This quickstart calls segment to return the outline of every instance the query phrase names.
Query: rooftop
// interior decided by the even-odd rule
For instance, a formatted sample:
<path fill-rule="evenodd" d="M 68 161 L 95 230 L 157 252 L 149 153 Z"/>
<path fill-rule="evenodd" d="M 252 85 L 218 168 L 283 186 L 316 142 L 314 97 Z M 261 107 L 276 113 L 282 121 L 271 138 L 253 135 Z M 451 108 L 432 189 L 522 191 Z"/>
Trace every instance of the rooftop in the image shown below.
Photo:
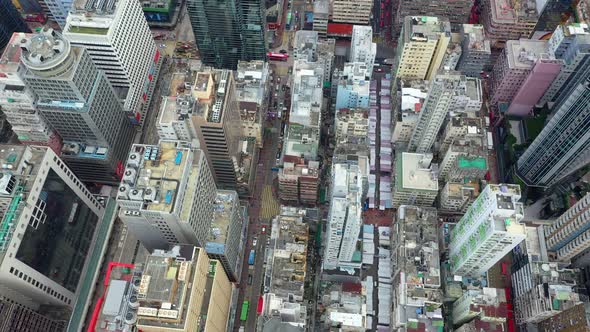
<path fill-rule="evenodd" d="M 302 158 L 293 156 L 285 156 L 283 160 L 283 168 L 279 168 L 279 180 L 282 177 L 297 177 L 302 176 L 309 177 L 318 178 L 319 174 L 319 161 L 306 161 Z"/>
<path fill-rule="evenodd" d="M 211 224 L 210 232 L 208 242 L 218 243 L 225 245 L 227 238 L 229 228 L 232 218 L 233 210 L 238 200 L 237 194 L 235 191 L 225 190 L 217 190 L 217 195 L 215 200 L 213 221 Z M 209 246 L 209 243 L 206 245 Z"/>
<path fill-rule="evenodd" d="M 309 225 L 303 222 L 303 217 L 302 210 L 282 206 L 280 214 L 273 220 L 272 237 L 274 240 L 274 248 L 272 249 L 271 279 L 270 288 L 269 292 L 274 294 L 279 297 L 287 299 L 291 296 L 298 297 L 302 303 L 304 292 L 304 284 L 306 269 L 307 249 Z"/>
<path fill-rule="evenodd" d="M 125 170 L 117 197 L 118 200 L 142 201 L 142 210 L 151 211 L 158 211 L 172 214 L 179 203 L 182 210 L 178 212 L 182 220 L 187 220 L 190 213 L 192 199 L 196 191 L 197 181 L 198 176 L 188 176 L 193 172 L 198 172 L 201 150 L 190 150 L 179 142 L 161 141 L 159 145 L 147 145 L 137 144 L 133 145 L 127 161 Z"/>
<path fill-rule="evenodd" d="M 490 0 L 491 10 L 491 14 L 495 22 L 508 24 L 525 23 L 533 21 L 536 22 L 539 16 L 539 12 L 543 8 L 537 8 L 536 0 L 525 0 L 521 1 L 507 0 Z"/>
<path fill-rule="evenodd" d="M 197 73 L 193 87 L 193 95 L 198 102 L 195 112 L 196 115 L 211 123 L 222 123 L 226 105 L 226 100 L 231 79 L 231 71 L 227 70 L 217 70 L 219 71 L 207 72 L 201 72 Z"/>
<path fill-rule="evenodd" d="M 490 53 L 491 51 L 491 45 L 490 40 L 486 39 L 483 25 L 477 24 L 463 24 L 463 34 L 469 50 Z"/>
<path fill-rule="evenodd" d="M 422 17 L 414 16 L 406 16 L 404 20 L 404 43 L 413 42 L 425 42 L 440 39 L 441 33 L 450 36 L 451 29 L 449 21 L 435 17 L 421 16 Z"/>
<path fill-rule="evenodd" d="M 39 33 L 27 35 L 22 39 L 20 39 L 21 55 L 21 61 L 29 68 L 33 70 L 48 70 L 57 66 L 64 62 L 70 55 L 70 45 L 69 41 L 65 39 L 58 33 L 51 28 L 45 27 Z"/>
<path fill-rule="evenodd" d="M 438 191 L 438 176 L 435 165 L 431 165 L 432 158 L 432 154 L 411 153 L 402 152 L 401 156 L 397 156 L 396 168 L 399 181 L 395 181 L 400 183 L 403 189 L 410 190 Z"/>
<path fill-rule="evenodd" d="M 505 50 L 509 68 L 520 69 L 532 69 L 535 63 L 540 60 L 550 60 L 553 58 L 550 54 L 549 45 L 548 41 L 544 40 L 537 40 L 522 39 L 518 40 L 511 40 L 507 41 Z"/>
<path fill-rule="evenodd" d="M 472 180 L 468 182 L 463 183 L 453 182 L 447 182 L 445 186 L 448 192 L 448 196 L 451 198 L 455 198 L 460 199 L 466 197 L 474 198 L 478 196 L 480 192 L 480 186 L 478 182 Z"/>
<path fill-rule="evenodd" d="M 153 254 L 148 257 L 143 268 L 141 279 L 138 288 L 139 307 L 137 307 L 138 325 L 154 326 L 164 328 L 184 328 L 189 311 L 188 306 L 191 300 L 191 286 L 194 276 L 200 249 L 189 245 L 175 246 L 171 251 L 155 250 Z"/>
<path fill-rule="evenodd" d="M 22 50 L 20 46 L 22 39 L 32 38 L 33 34 L 28 34 L 20 32 L 17 32 L 12 34 L 11 38 L 6 46 L 2 55 L 0 58 L 0 73 L 16 73 L 18 69 L 21 60 L 21 56 Z"/>
<path fill-rule="evenodd" d="M 323 99 L 323 75 L 324 71 L 320 64 L 296 60 L 294 66 L 293 72 L 292 93 L 292 98 L 290 114 L 290 122 L 293 122 L 309 126 L 320 127 L 320 118 Z"/>
<path fill-rule="evenodd" d="M 109 0 L 105 1 L 97 0 L 74 0 L 71 7 L 72 12 L 77 13 L 84 13 L 90 16 L 96 15 L 99 16 L 110 16 L 114 14 L 117 8 L 118 0 Z"/>
<path fill-rule="evenodd" d="M 268 63 L 261 61 L 239 61 L 238 64 L 237 72 L 235 81 L 238 101 L 243 102 L 254 102 L 259 105 L 263 103 L 264 94 L 268 79 L 269 72 Z"/>
<path fill-rule="evenodd" d="M 320 15 L 329 15 L 330 9 L 330 4 L 328 0 L 317 0 L 312 4 L 314 4 L 313 9 L 314 16 L 319 14 Z"/>
<path fill-rule="evenodd" d="M 399 288 L 406 290 L 397 301 L 397 306 L 399 323 L 406 324 L 408 331 L 435 331 L 439 326 L 443 326 L 442 305 L 443 296 L 442 295 L 438 239 L 438 221 L 436 208 L 422 208 L 411 206 L 402 206 L 398 211 L 398 217 L 392 233 L 398 235 L 392 237 L 392 265 L 396 267 L 401 276 Z M 414 330 L 421 326 L 425 329 Z"/>
<path fill-rule="evenodd" d="M 319 141 L 319 128 L 308 127 L 297 124 L 289 124 L 286 137 L 284 141 L 284 155 L 301 157 L 303 156 L 307 159 L 315 159 L 317 156 Z"/>

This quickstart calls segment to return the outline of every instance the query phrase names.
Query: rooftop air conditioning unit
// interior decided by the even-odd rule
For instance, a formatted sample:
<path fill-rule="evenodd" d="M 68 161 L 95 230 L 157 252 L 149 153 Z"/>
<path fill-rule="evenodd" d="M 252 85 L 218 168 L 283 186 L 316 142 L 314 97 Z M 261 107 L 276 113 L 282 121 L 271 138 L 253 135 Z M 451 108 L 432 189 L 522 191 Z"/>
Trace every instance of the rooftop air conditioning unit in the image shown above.
<path fill-rule="evenodd" d="M 131 153 L 129 157 L 127 163 L 127 167 L 139 168 L 140 158 L 140 154 L 138 153 Z"/>
<path fill-rule="evenodd" d="M 134 189 L 130 191 L 129 198 L 132 200 L 138 201 L 142 201 L 143 199 L 143 190 L 138 189 Z"/>
<path fill-rule="evenodd" d="M 122 178 L 123 182 L 132 185 L 135 183 L 136 179 L 137 172 L 135 169 L 131 168 L 127 168 L 124 173 Z"/>
<path fill-rule="evenodd" d="M 155 201 L 157 192 L 155 188 L 151 187 L 148 187 L 144 192 L 144 201 L 151 202 Z"/>
<path fill-rule="evenodd" d="M 125 200 L 129 198 L 130 187 L 129 185 L 124 183 L 125 184 L 121 184 L 117 193 L 117 199 Z"/>

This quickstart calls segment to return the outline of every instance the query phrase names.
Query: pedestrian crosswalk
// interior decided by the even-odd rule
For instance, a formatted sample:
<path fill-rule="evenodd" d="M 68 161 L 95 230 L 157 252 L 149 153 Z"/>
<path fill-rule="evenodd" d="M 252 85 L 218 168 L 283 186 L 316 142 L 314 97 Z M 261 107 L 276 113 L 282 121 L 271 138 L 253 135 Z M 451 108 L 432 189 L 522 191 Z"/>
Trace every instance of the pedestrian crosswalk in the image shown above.
<path fill-rule="evenodd" d="M 261 206 L 260 219 L 264 221 L 269 221 L 280 212 L 280 208 L 279 203 L 275 198 L 273 194 L 272 187 L 271 185 L 265 185 L 263 189 Z"/>

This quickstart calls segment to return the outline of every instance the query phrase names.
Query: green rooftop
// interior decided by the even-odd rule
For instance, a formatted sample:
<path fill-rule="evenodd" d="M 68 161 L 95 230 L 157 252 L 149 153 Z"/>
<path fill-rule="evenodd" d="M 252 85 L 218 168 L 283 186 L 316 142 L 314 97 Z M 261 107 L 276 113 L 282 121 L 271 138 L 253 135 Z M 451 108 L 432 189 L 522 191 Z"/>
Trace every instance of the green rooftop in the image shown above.
<path fill-rule="evenodd" d="M 109 29 L 107 28 L 101 28 L 87 27 L 75 26 L 71 25 L 68 32 L 86 34 L 101 35 L 105 35 L 107 34 Z"/>
<path fill-rule="evenodd" d="M 463 156 L 459 156 L 458 161 L 458 166 L 461 168 L 477 168 L 482 170 L 486 170 L 487 168 L 487 163 L 486 159 L 482 157 L 472 158 L 468 158 Z"/>

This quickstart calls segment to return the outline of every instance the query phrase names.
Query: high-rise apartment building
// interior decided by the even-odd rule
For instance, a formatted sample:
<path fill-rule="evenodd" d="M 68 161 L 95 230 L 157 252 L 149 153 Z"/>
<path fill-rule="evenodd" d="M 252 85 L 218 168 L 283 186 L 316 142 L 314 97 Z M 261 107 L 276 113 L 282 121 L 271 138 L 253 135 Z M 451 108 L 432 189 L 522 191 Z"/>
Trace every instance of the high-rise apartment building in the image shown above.
<path fill-rule="evenodd" d="M 377 45 L 372 41 L 373 33 L 371 26 L 364 26 L 357 25 L 353 26 L 350 55 L 350 62 L 354 63 L 357 62 L 365 63 L 367 70 L 367 76 L 371 78 L 377 50 Z"/>
<path fill-rule="evenodd" d="M 73 6 L 74 0 L 39 0 L 44 4 L 51 14 L 53 18 L 59 25 L 62 29 L 65 27 L 67 18 L 70 10 Z"/>
<path fill-rule="evenodd" d="M 361 62 L 357 62 L 353 63 L 346 63 L 342 72 L 334 75 L 335 80 L 332 84 L 337 84 L 336 105 L 336 110 L 347 108 L 363 108 L 368 109 L 369 105 L 369 98 L 370 76 L 367 76 L 367 73 L 371 74 L 365 63 Z"/>
<path fill-rule="evenodd" d="M 328 270 L 340 267 L 359 268 L 361 264 L 360 255 L 357 254 L 358 260 L 354 261 L 357 244 L 362 222 L 361 214 L 363 201 L 363 184 L 362 180 L 363 176 L 360 172 L 360 168 L 356 165 L 336 163 L 332 167 L 332 178 L 330 192 L 330 208 L 327 223 L 325 251 L 323 262 L 323 268 Z"/>
<path fill-rule="evenodd" d="M 335 118 L 335 130 L 336 144 L 357 144 L 361 145 L 365 143 L 368 147 L 368 137 L 369 127 L 368 110 L 360 108 L 358 109 L 341 109 L 337 110 Z"/>
<path fill-rule="evenodd" d="M 221 71 L 201 72 L 197 73 L 193 89 L 193 95 L 198 102 L 197 111 L 192 117 L 202 149 L 205 153 L 210 164 L 218 187 L 222 189 L 235 189 L 237 180 L 237 171 L 239 148 L 239 139 L 243 136 L 238 103 L 236 97 L 236 87 L 232 72 L 228 70 L 219 70 Z"/>
<path fill-rule="evenodd" d="M 585 251 L 590 247 L 590 194 L 586 194 L 583 198 L 565 212 L 556 220 L 550 225 L 544 226 L 545 241 L 547 246 L 547 250 L 556 254 L 557 261 L 568 262 Z"/>
<path fill-rule="evenodd" d="M 404 20 L 403 28 L 401 32 L 397 55 L 398 59 L 396 74 L 398 78 L 428 80 L 432 80 L 438 71 L 442 62 L 451 38 L 450 33 L 450 26 L 449 21 L 435 17 L 426 17 L 406 16 Z"/>
<path fill-rule="evenodd" d="M 321 112 L 323 101 L 323 94 L 322 89 L 324 77 L 324 72 L 321 64 L 308 62 L 304 60 L 296 60 L 293 66 L 293 75 L 292 90 L 291 107 L 289 119 L 289 123 L 296 123 L 306 126 L 319 128 L 321 121 Z"/>
<path fill-rule="evenodd" d="M 415 151 L 419 153 L 424 153 L 429 152 L 437 136 L 448 113 L 452 111 L 476 113 L 481 108 L 482 102 L 481 82 L 477 79 L 473 78 L 468 78 L 459 72 L 448 71 L 438 73 L 431 83 L 428 95 L 421 108 L 415 128 L 409 143 L 409 151 Z"/>
<path fill-rule="evenodd" d="M 457 182 L 466 179 L 475 179 L 480 180 L 484 178 L 488 171 L 487 149 L 485 147 L 482 136 L 477 136 L 473 137 L 464 137 L 453 142 L 446 151 L 440 164 L 440 170 L 439 177 L 447 181 L 453 181 Z"/>
<path fill-rule="evenodd" d="M 555 104 L 559 104 L 568 97 L 573 89 L 590 75 L 590 29 L 587 24 L 581 23 L 573 23 L 571 24 L 561 25 L 556 28 L 549 41 L 549 47 L 555 58 L 563 61 L 561 69 L 559 73 L 547 90 L 541 99 L 540 104 L 544 105 L 546 102 L 551 109 Z"/>
<path fill-rule="evenodd" d="M 507 106 L 506 114 L 524 117 L 529 114 L 560 71 L 562 61 L 555 59 L 552 55 L 547 41 L 538 41 L 521 39 L 508 41 L 504 50 L 493 69 L 491 92 L 493 104 L 503 104 Z"/>
<path fill-rule="evenodd" d="M 134 130 L 124 114 L 123 108 L 105 74 L 94 65 L 89 54 L 84 48 L 70 45 L 69 41 L 51 29 L 46 28 L 37 34 L 22 39 L 20 45 L 22 49 L 21 60 L 26 69 L 23 78 L 27 86 L 31 88 L 37 97 L 37 106 L 42 115 L 63 140 L 62 157 L 82 181 L 112 183 L 118 183 L 120 179 L 122 161 L 125 160 L 134 135 Z"/>
<path fill-rule="evenodd" d="M 534 30 L 535 31 L 552 31 L 564 22 L 574 16 L 574 7 L 577 7 L 577 2 L 570 0 L 546 0 L 540 3 L 543 7 L 538 9 L 539 14 L 539 18 Z"/>
<path fill-rule="evenodd" d="M 453 325 L 459 326 L 477 317 L 485 321 L 500 323 L 505 323 L 507 319 L 508 303 L 505 289 L 495 288 L 483 287 L 480 289 L 469 289 L 463 293 L 463 295 L 453 303 L 452 318 Z"/>
<path fill-rule="evenodd" d="M 529 38 L 538 22 L 539 14 L 537 7 L 537 2 L 533 0 L 527 0 L 515 2 L 504 0 L 482 0 L 480 4 L 482 10 L 481 21 L 484 26 L 486 34 L 493 44 L 499 43 L 498 46 L 509 40 L 517 40 L 521 38 Z"/>
<path fill-rule="evenodd" d="M 142 275 L 138 285 L 131 285 L 138 295 L 131 295 L 129 299 L 133 309 L 127 312 L 131 314 L 128 318 L 135 322 L 138 330 L 149 332 L 157 332 L 176 331 L 180 332 L 197 331 L 204 331 L 221 332 L 226 331 L 227 322 L 230 316 L 232 286 L 226 275 L 220 262 L 216 260 L 209 259 L 203 249 L 189 245 L 173 246 L 170 251 L 156 250 L 147 258 L 145 264 L 135 270 Z"/>
<path fill-rule="evenodd" d="M 193 29 L 202 62 L 215 68 L 236 69 L 239 60 L 265 60 L 266 52 L 264 2 L 257 0 L 233 0 L 229 2 L 219 1 L 189 0 L 187 3 L 188 13 Z"/>
<path fill-rule="evenodd" d="M 455 213 L 465 213 L 479 194 L 480 190 L 479 182 L 475 181 L 470 181 L 468 182 L 462 181 L 460 182 L 446 182 L 443 188 L 441 189 L 439 199 L 439 207 L 440 211 Z"/>
<path fill-rule="evenodd" d="M 65 330 L 64 322 L 51 319 L 43 315 L 38 312 L 17 303 L 6 298 L 0 297 L 0 322 L 3 322 L 0 326 L 0 332 L 61 332 Z"/>
<path fill-rule="evenodd" d="M 0 200 L 2 207 L 2 218 L 0 224 L 0 292 L 2 296 L 36 311 L 42 305 L 51 305 L 73 309 L 80 286 L 81 279 L 87 268 L 91 246 L 95 240 L 95 232 L 105 212 L 103 207 L 53 151 L 46 147 L 18 145 L 5 145 L 0 147 L 0 160 L 4 166 L 0 180 Z"/>
<path fill-rule="evenodd" d="M 472 0 L 448 0 L 437 2 L 433 2 L 425 0 L 400 0 L 398 8 L 394 8 L 394 25 L 395 31 L 400 31 L 401 25 L 403 24 L 405 16 L 427 16 L 443 18 L 447 19 L 451 24 L 453 32 L 459 32 L 461 25 L 468 22 L 472 8 L 474 4 Z"/>
<path fill-rule="evenodd" d="M 439 148 L 439 155 L 445 155 L 450 146 L 456 141 L 464 139 L 479 138 L 483 139 L 484 135 L 486 135 L 481 118 L 472 116 L 476 114 L 455 114 L 449 118 L 441 134 L 441 138 Z M 483 144 L 483 141 L 479 144 L 479 145 Z"/>
<path fill-rule="evenodd" d="M 453 274 L 476 277 L 485 272 L 509 252 L 526 237 L 525 226 L 520 223 L 524 213 L 522 203 L 517 202 L 521 198 L 520 186 L 511 184 L 488 184 L 469 208 L 466 213 L 451 232 L 450 255 L 450 267 Z"/>
<path fill-rule="evenodd" d="M 213 219 L 213 206 L 216 196 L 216 186 L 204 153 L 200 150 L 187 148 L 178 142 L 163 141 L 158 145 L 133 145 L 125 165 L 125 170 L 117 195 L 117 201 L 120 207 L 119 216 L 128 228 L 148 250 L 167 248 L 169 245 L 186 244 L 205 246 L 209 237 L 211 223 Z"/>
<path fill-rule="evenodd" d="M 283 159 L 283 167 L 279 169 L 278 176 L 278 181 L 279 197 L 282 202 L 298 203 L 306 205 L 316 205 L 318 197 L 319 182 L 320 166 L 318 161 L 307 161 L 303 158 L 286 155 Z"/>
<path fill-rule="evenodd" d="M 214 211 L 213 218 L 205 247 L 206 252 L 210 258 L 218 260 L 222 265 L 229 280 L 233 282 L 238 282 L 240 275 L 240 268 L 244 251 L 243 244 L 244 226 L 246 226 L 242 209 L 240 205 L 239 197 L 235 191 L 222 190 L 218 190 L 212 207 Z"/>
<path fill-rule="evenodd" d="M 438 235 L 438 221 L 436 209 L 411 206 L 403 206 L 398 209 L 396 220 L 393 225 L 391 240 L 391 263 L 395 268 L 391 284 L 392 296 L 392 327 L 399 331 L 409 331 L 414 330 L 413 326 L 423 327 L 425 331 L 435 330 L 444 324 L 442 311 L 443 293 L 441 289 L 441 272 Z"/>
<path fill-rule="evenodd" d="M 320 38 L 327 38 L 327 31 L 330 13 L 330 2 L 327 0 L 318 0 L 313 2 L 313 31 L 318 32 Z"/>
<path fill-rule="evenodd" d="M 351 0 L 335 0 L 332 4 L 332 21 L 339 23 L 346 23 L 364 25 L 369 25 L 371 14 L 373 6 L 373 2 L 368 0 L 355 1 Z"/>
<path fill-rule="evenodd" d="M 21 40 L 31 36 L 22 32 L 13 34 L 0 59 L 0 106 L 11 126 L 13 131 L 21 142 L 27 144 L 45 145 L 51 147 L 55 152 L 59 154 L 61 150 L 61 139 L 57 134 L 42 117 L 36 106 L 37 99 L 31 88 L 26 85 L 23 79 L 23 66 L 21 63 L 21 54 L 22 50 L 20 46 Z"/>
<path fill-rule="evenodd" d="M 2 19 L 0 22 L 0 51 L 2 51 L 12 38 L 13 33 L 18 32 L 29 32 L 29 30 L 23 19 L 21 15 L 14 6 L 11 1 L 3 1 L 0 5 L 0 16 Z"/>
<path fill-rule="evenodd" d="M 145 119 L 158 75 L 162 57 L 156 46 L 139 2 L 135 0 L 98 1 L 92 0 L 82 0 L 74 2 L 66 24 L 63 30 L 64 37 L 69 40 L 72 45 L 85 47 L 96 67 L 102 70 L 116 91 L 119 98 L 124 101 L 124 107 L 133 123 L 142 125 Z"/>
<path fill-rule="evenodd" d="M 579 278 L 579 270 L 566 268 L 567 265 L 563 264 L 527 260 L 513 264 L 511 277 L 512 283 L 515 322 L 519 325 L 529 323 L 537 323 L 554 316 L 581 303 L 582 296 L 578 293 L 577 281 Z"/>
<path fill-rule="evenodd" d="M 261 61 L 249 61 L 251 62 L 239 61 L 235 79 L 236 85 L 237 95 L 242 123 L 243 135 L 249 137 L 256 139 L 257 146 L 262 148 L 263 142 L 263 121 L 265 118 L 268 105 L 268 95 L 270 92 L 269 66 L 267 62 Z"/>
<path fill-rule="evenodd" d="M 396 175 L 392 187 L 393 206 L 397 208 L 402 205 L 431 206 L 438 194 L 438 165 L 432 163 L 432 154 L 409 153 L 403 152 L 395 158 L 395 169 Z"/>
<path fill-rule="evenodd" d="M 400 89 L 398 92 L 401 96 L 399 109 L 393 108 L 396 110 L 395 115 L 393 133 L 393 142 L 396 142 L 396 145 L 402 144 L 407 145 L 411 138 L 418 120 L 420 111 L 425 100 L 428 95 L 430 85 L 428 81 L 420 80 L 400 80 Z"/>
<path fill-rule="evenodd" d="M 462 53 L 457 68 L 457 70 L 470 77 L 480 77 L 480 73 L 485 70 L 488 70 L 492 64 L 491 53 L 491 42 L 486 37 L 483 25 L 463 24 L 461 29 L 462 45 Z"/>
<path fill-rule="evenodd" d="M 537 186 L 551 186 L 590 162 L 590 81 L 586 79 L 575 87 L 571 92 L 560 104 L 555 106 L 553 115 L 543 128 L 541 132 L 518 160 L 516 170 L 517 175 L 528 185 Z"/>

